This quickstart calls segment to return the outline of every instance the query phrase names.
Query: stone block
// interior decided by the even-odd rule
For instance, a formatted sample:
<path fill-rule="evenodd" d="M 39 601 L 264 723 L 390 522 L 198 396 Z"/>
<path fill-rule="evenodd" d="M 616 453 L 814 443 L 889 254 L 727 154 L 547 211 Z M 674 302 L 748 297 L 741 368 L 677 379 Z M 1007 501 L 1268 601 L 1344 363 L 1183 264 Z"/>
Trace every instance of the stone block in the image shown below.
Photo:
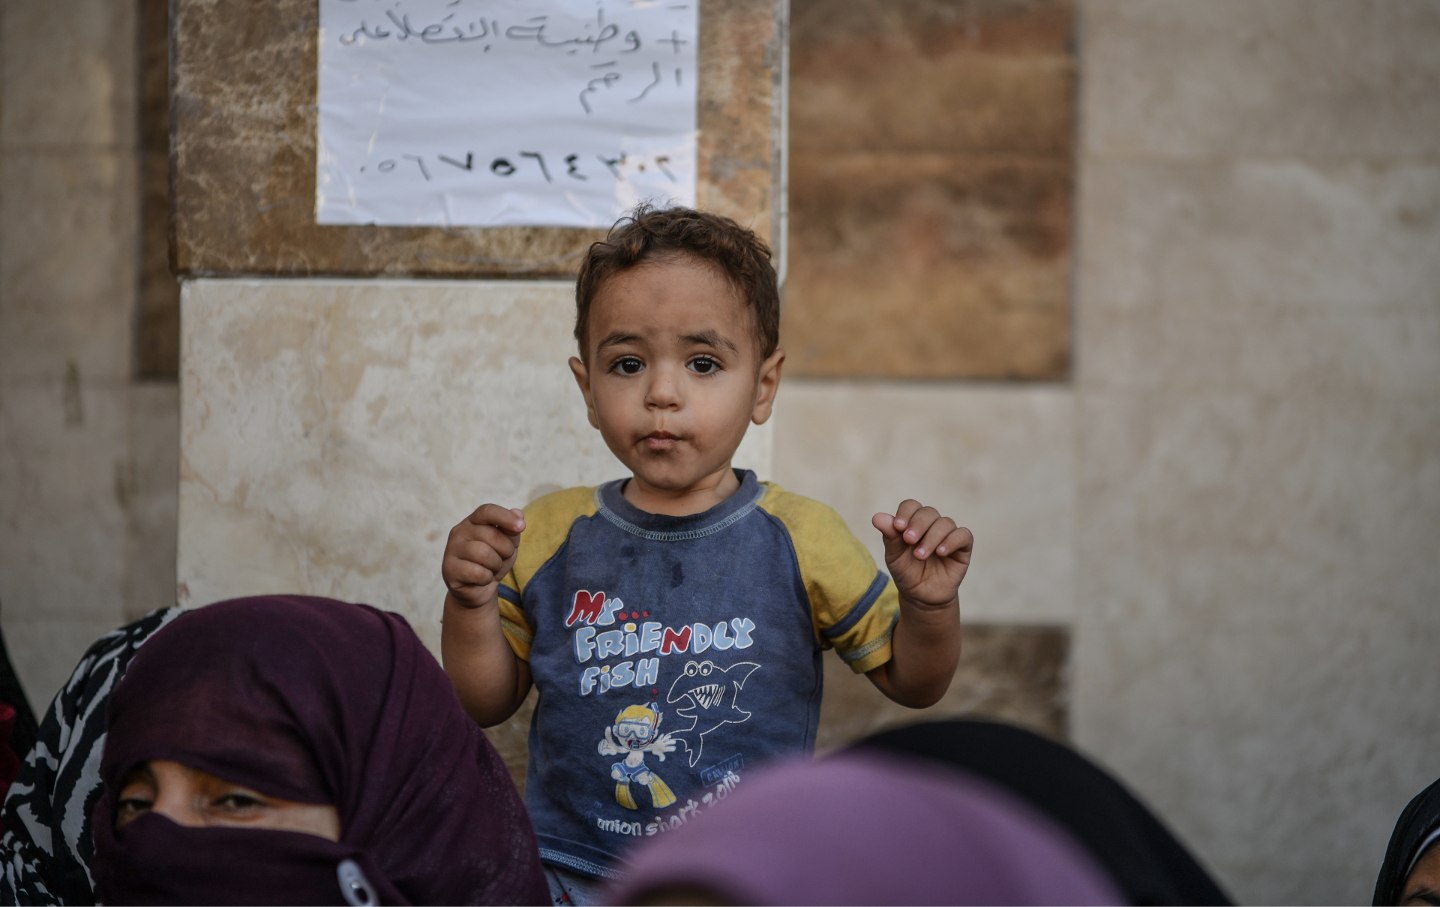
<path fill-rule="evenodd" d="M 134 316 L 134 156 L 105 150 L 75 150 L 16 152 L 6 155 L 0 199 L 0 316 L 5 327 L 0 333 L 0 376 L 7 380 L 57 384 L 73 370 L 83 382 L 122 380 L 132 372 L 131 329 Z"/>
<path fill-rule="evenodd" d="M 1373 312 L 1386 308 L 1413 310 L 1434 306 L 1434 288 L 1440 281 L 1440 258 L 1431 253 L 1440 243 L 1440 171 L 1432 162 L 1182 161 L 1093 160 L 1086 165 L 1084 192 L 1089 201 L 1081 228 L 1086 238 L 1086 253 L 1078 271 L 1083 317 L 1093 308 L 1196 307 L 1248 310 L 1257 307 Z"/>
<path fill-rule="evenodd" d="M 0 599 L 6 608 L 7 624 L 13 618 L 119 623 L 125 574 L 126 528 L 123 454 L 128 432 L 128 391 L 123 387 L 84 383 L 74 374 L 48 384 L 7 385 L 0 403 L 0 518 L 0 549 L 4 554 L 0 576 Z"/>
<path fill-rule="evenodd" d="M 1069 288 L 1076 70 L 1072 47 L 1074 11 L 1070 3 L 997 0 L 958 4 L 930 0 L 819 2 L 792 3 L 791 229 L 784 330 L 790 374 L 820 377 L 973 378 L 1063 379 L 1069 375 Z"/>
<path fill-rule="evenodd" d="M 128 457 L 124 467 L 124 509 L 128 522 L 124 614 L 124 620 L 134 620 L 157 608 L 176 604 L 176 567 L 179 463 L 180 391 L 177 382 L 144 382 L 131 385 Z"/>
<path fill-rule="evenodd" d="M 1074 63 L 1071 55 L 1074 12 L 1069 2 L 1024 2 L 989 0 L 961 4 L 928 0 L 826 2 L 822 0 L 792 1 L 791 108 L 790 144 L 794 150 L 824 153 L 864 150 L 1068 155 L 1074 143 Z"/>
<path fill-rule="evenodd" d="M 1433 687 L 1433 662 L 1427 641 L 1440 631 L 1440 613 L 1410 610 L 1408 621 L 1364 607 L 1341 607 L 1275 595 L 1265 580 L 1277 571 L 1251 551 L 1237 551 L 1206 564 L 1211 581 L 1189 593 L 1196 597 L 1166 620 L 1082 621 L 1075 631 L 1073 721 L 1079 746 L 1105 754 L 1105 763 L 1160 815 L 1217 875 L 1240 903 L 1286 903 L 1300 900 L 1317 885 L 1335 892 L 1335 901 L 1365 901 L 1391 828 L 1406 799 L 1435 776 L 1416 730 L 1434 726 L 1426 697 L 1377 695 L 1378 690 L 1415 690 Z M 1296 797 L 1296 789 L 1372 790 L 1373 795 L 1350 802 L 1344 797 Z M 1293 841 L 1304 838 L 1308 857 L 1294 855 Z M 1222 740 L 1206 741 L 1213 728 L 1226 728 Z M 1326 704 L 1320 711 L 1300 705 L 1318 698 Z"/>
<path fill-rule="evenodd" d="M 1087 152 L 1135 156 L 1252 157 L 1297 154 L 1310 159 L 1355 156 L 1425 156 L 1440 151 L 1440 59 L 1433 51 L 1440 34 L 1440 9 L 1430 2 L 1356 3 L 1345 0 L 1215 0 L 1203 3 L 1178 3 L 1167 0 L 1101 0 L 1085 4 L 1086 74 L 1082 87 Z"/>
<path fill-rule="evenodd" d="M 796 152 L 791 173 L 791 256 L 781 328 L 790 374 L 819 377 L 978 378 L 1064 379 L 1070 366 L 1069 293 L 1072 187 L 1070 167 L 1064 162 L 1020 157 L 979 159 L 946 154 L 857 154 L 840 156 Z"/>
<path fill-rule="evenodd" d="M 136 4 L 106 0 L 10 0 L 4 7 L 4 28 L 0 32 L 0 146 L 8 150 L 69 148 L 120 152 L 133 148 L 136 138 Z"/>
<path fill-rule="evenodd" d="M 976 533 L 976 559 L 961 589 L 963 619 L 991 623 L 1067 624 L 1074 616 L 1076 567 L 1074 548 L 1078 521 L 1074 483 L 1076 422 L 1073 396 L 1063 388 L 1035 386 L 911 387 L 853 382 L 833 386 L 816 382 L 782 383 L 775 418 L 776 481 L 788 489 L 813 497 L 835 508 L 880 565 L 884 561 L 880 537 L 870 524 L 871 515 L 911 497 L 936 507 Z"/>

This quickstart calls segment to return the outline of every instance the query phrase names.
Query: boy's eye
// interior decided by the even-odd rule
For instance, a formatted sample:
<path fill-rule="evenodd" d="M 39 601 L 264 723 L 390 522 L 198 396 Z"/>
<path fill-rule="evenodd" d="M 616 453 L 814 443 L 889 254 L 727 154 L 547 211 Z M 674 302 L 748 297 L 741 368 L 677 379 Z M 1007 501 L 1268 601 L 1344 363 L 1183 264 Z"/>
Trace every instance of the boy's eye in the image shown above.
<path fill-rule="evenodd" d="M 640 373 L 644 367 L 642 361 L 635 357 L 625 356 L 615 361 L 610 367 L 610 371 L 626 375 L 635 375 Z"/>
<path fill-rule="evenodd" d="M 705 375 L 711 374 L 720 370 L 720 363 L 716 360 L 708 356 L 700 356 L 691 360 L 688 365 L 689 369 L 696 374 Z"/>

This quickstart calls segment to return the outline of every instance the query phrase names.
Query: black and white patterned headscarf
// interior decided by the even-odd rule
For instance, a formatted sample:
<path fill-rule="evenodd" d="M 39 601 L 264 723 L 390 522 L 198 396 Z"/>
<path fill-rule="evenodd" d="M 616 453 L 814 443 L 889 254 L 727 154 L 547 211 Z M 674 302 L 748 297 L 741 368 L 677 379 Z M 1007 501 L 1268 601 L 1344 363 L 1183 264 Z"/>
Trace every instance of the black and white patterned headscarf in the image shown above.
<path fill-rule="evenodd" d="M 99 768 L 106 730 L 106 707 L 111 691 L 142 644 L 184 610 L 172 607 L 151 613 L 100 638 L 87 651 L 41 721 L 35 743 L 4 801 L 3 814 L 4 837 L 0 844 L 0 903 L 23 905 L 38 904 L 92 904 L 97 901 L 88 865 L 93 853 L 89 818 L 101 791 Z"/>

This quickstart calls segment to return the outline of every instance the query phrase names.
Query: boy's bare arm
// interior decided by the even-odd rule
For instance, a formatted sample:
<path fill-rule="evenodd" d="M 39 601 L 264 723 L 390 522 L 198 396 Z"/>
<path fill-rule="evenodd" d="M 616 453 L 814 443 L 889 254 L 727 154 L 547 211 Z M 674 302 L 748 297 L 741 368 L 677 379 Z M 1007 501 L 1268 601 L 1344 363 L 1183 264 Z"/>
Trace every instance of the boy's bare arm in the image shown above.
<path fill-rule="evenodd" d="M 523 512 L 485 503 L 450 531 L 442 563 L 442 576 L 447 588 L 442 624 L 441 659 L 464 708 L 480 725 L 488 727 L 505 720 L 516 711 L 530 690 L 531 680 L 528 664 L 514 654 L 501 628 L 498 600 L 499 582 L 513 566 L 524 524 Z"/>
<path fill-rule="evenodd" d="M 453 594 L 447 594 L 442 627 L 441 651 L 443 665 L 465 710 L 481 727 L 490 727 L 507 719 L 517 710 L 529 691 L 531 680 L 528 664 L 515 655 L 501 632 L 498 606 L 473 608 L 460 605 Z"/>
<path fill-rule="evenodd" d="M 896 584 L 900 600 L 900 617 L 893 634 L 891 661 L 866 673 L 876 687 L 895 702 L 918 709 L 937 703 L 947 690 L 957 667 L 961 644 L 958 589 L 968 569 L 973 548 L 973 534 L 933 508 L 909 499 L 901 503 L 894 514 L 876 514 L 871 522 L 884 538 L 886 563 Z"/>

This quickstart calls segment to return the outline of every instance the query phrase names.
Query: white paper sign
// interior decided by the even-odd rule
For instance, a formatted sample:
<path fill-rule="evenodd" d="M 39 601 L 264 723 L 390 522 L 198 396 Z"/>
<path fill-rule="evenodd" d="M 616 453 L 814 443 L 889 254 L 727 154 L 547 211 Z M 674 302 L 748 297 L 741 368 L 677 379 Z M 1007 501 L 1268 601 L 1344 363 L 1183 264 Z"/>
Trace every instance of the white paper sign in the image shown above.
<path fill-rule="evenodd" d="M 522 225 L 606 227 L 638 202 L 695 204 L 698 0 L 320 0 L 316 217 L 320 224 L 483 226 Z"/>

